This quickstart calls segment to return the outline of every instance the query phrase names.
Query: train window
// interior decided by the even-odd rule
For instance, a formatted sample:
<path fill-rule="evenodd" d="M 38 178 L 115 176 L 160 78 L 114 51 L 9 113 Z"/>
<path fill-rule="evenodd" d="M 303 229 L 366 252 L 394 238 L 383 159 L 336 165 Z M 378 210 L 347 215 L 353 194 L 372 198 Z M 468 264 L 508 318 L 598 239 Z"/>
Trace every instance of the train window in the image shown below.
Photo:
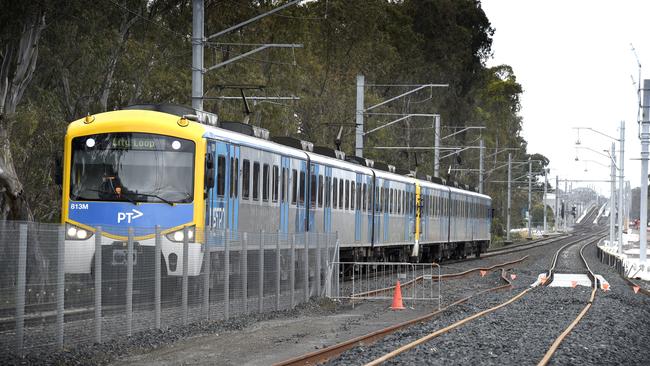
<path fill-rule="evenodd" d="M 292 193 L 291 200 L 291 204 L 296 204 L 297 200 L 298 188 L 297 189 L 298 181 L 297 169 L 292 169 L 292 188 L 291 195 Z"/>
<path fill-rule="evenodd" d="M 226 160 L 224 155 L 218 155 L 217 164 L 217 194 L 219 197 L 223 197 L 225 192 L 225 184 L 226 164 Z"/>
<path fill-rule="evenodd" d="M 338 180 L 337 178 L 333 178 L 333 190 L 332 188 L 333 196 L 333 203 L 332 207 L 336 209 L 338 206 Z"/>
<path fill-rule="evenodd" d="M 344 209 L 343 203 L 344 197 L 344 181 L 345 180 L 341 179 L 339 181 L 339 203 L 338 205 L 339 209 Z"/>
<path fill-rule="evenodd" d="M 240 159 L 236 158 L 231 157 L 230 161 L 231 165 L 231 169 L 230 192 L 230 197 L 235 198 L 238 196 L 238 187 L 239 179 L 238 181 L 239 173 L 239 163 L 238 165 L 239 160 Z"/>
<path fill-rule="evenodd" d="M 348 210 L 350 207 L 350 184 L 349 180 L 345 180 L 345 184 L 344 189 L 346 193 L 345 196 L 345 210 Z"/>
<path fill-rule="evenodd" d="M 281 194 L 281 202 L 286 202 L 287 200 L 287 191 L 288 179 L 287 168 L 282 168 L 281 181 L 281 191 L 280 196 Z"/>
<path fill-rule="evenodd" d="M 397 214 L 401 214 L 401 206 L 400 208 L 401 200 L 401 190 L 396 190 L 395 195 L 396 207 L 395 211 Z"/>
<path fill-rule="evenodd" d="M 324 196 L 325 194 L 325 207 L 330 207 L 331 189 L 331 178 L 326 176 L 325 179 Z"/>
<path fill-rule="evenodd" d="M 382 200 L 383 206 L 383 212 L 387 213 L 389 212 L 388 208 L 389 204 L 389 188 L 384 188 L 383 191 L 383 202 Z"/>
<path fill-rule="evenodd" d="M 260 165 L 258 162 L 254 162 L 253 167 L 253 188 L 252 197 L 255 201 L 259 200 L 260 172 Z"/>
<path fill-rule="evenodd" d="M 249 184 L 250 170 L 250 162 L 247 158 L 243 160 L 242 173 L 242 199 L 249 199 L 250 194 L 249 190 L 250 188 Z"/>
<path fill-rule="evenodd" d="M 278 190 L 279 186 L 278 182 L 279 176 L 279 168 L 277 165 L 273 165 L 272 178 L 272 200 L 273 202 L 277 202 L 278 198 Z"/>
<path fill-rule="evenodd" d="M 407 215 L 410 214 L 410 207 L 409 192 L 405 192 L 405 212 Z"/>
<path fill-rule="evenodd" d="M 350 183 L 350 209 L 353 210 L 355 209 L 355 194 L 356 196 L 355 187 L 355 183 L 356 182 L 352 181 Z"/>
<path fill-rule="evenodd" d="M 421 215 L 424 216 L 427 214 L 428 210 L 428 198 L 426 194 L 425 195 L 421 195 L 420 199 Z"/>
<path fill-rule="evenodd" d="M 322 207 L 323 206 L 324 198 L 324 190 L 323 183 L 324 185 L 323 177 L 324 176 L 320 175 L 318 177 L 318 207 Z"/>
<path fill-rule="evenodd" d="M 363 212 L 365 212 L 367 208 L 367 184 L 365 183 L 363 183 L 362 188 L 362 199 L 361 197 L 362 203 L 362 208 Z"/>
<path fill-rule="evenodd" d="M 356 186 L 356 206 L 357 210 L 361 210 L 362 193 L 361 186 L 362 186 L 361 183 L 357 183 Z"/>
<path fill-rule="evenodd" d="M 268 201 L 269 195 L 268 196 L 269 186 L 269 165 L 264 163 L 263 167 L 262 190 L 262 197 L 263 201 Z"/>
<path fill-rule="evenodd" d="M 311 174 L 310 177 L 310 204 L 312 208 L 316 207 L 316 203 L 318 195 L 317 186 L 317 179 L 315 174 Z"/>
<path fill-rule="evenodd" d="M 299 199 L 299 203 L 302 204 L 305 202 L 306 190 L 306 179 L 305 172 L 301 170 L 300 174 Z"/>

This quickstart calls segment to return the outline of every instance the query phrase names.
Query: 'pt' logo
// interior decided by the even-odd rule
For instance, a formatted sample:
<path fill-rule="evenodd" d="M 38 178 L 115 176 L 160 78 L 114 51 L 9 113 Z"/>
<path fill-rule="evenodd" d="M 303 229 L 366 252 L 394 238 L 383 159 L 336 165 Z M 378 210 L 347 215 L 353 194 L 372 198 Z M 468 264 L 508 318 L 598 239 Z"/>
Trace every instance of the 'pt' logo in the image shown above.
<path fill-rule="evenodd" d="M 121 223 L 122 221 L 127 220 L 127 223 L 131 223 L 134 220 L 144 215 L 143 214 L 143 213 L 137 210 L 133 209 L 132 208 L 132 212 L 118 212 L 117 215 L 117 223 Z"/>

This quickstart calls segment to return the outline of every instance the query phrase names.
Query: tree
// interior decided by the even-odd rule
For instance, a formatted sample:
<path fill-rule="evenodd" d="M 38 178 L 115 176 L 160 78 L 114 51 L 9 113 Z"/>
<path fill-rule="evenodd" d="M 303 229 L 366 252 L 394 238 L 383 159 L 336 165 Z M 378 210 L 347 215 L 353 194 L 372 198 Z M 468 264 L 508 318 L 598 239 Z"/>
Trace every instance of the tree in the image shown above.
<path fill-rule="evenodd" d="M 41 33 L 45 27 L 45 12 L 40 6 L 28 7 L 22 4 L 13 3 L 1 16 L 0 21 L 3 25 L 1 35 L 4 46 L 1 52 L 2 61 L 0 69 L 0 188 L 3 192 L 0 196 L 0 219 L 25 220 L 32 220 L 33 216 L 25 199 L 23 186 L 16 172 L 11 150 L 10 137 L 10 132 L 15 121 L 15 112 L 33 76 L 38 56 L 38 49 Z"/>

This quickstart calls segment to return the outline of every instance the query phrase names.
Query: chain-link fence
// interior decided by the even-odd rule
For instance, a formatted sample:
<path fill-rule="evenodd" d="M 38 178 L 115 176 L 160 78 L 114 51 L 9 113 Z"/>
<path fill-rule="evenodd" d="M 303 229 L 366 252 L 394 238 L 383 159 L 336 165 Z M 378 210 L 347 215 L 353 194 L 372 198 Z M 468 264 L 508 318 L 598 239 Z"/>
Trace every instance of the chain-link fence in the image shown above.
<path fill-rule="evenodd" d="M 190 227 L 171 234 L 157 229 L 133 228 L 116 236 L 116 228 L 100 228 L 94 231 L 53 224 L 0 222 L 0 347 L 2 351 L 26 353 L 43 348 L 58 348 L 87 343 L 102 342 L 131 335 L 142 330 L 173 327 L 203 320 L 218 320 L 252 313 L 288 309 L 315 296 L 324 296 L 326 280 L 333 270 L 327 266 L 336 258 L 337 245 L 336 234 L 301 233 L 294 234 L 208 230 L 196 232 Z"/>
<path fill-rule="evenodd" d="M 387 306 L 393 301 L 398 283 L 400 287 L 400 297 L 414 309 L 417 302 L 427 302 L 431 304 L 436 304 L 439 310 L 441 306 L 441 288 L 442 284 L 441 269 L 437 263 L 401 263 L 379 262 L 339 262 L 338 260 L 331 263 L 334 273 L 341 273 L 346 280 L 340 283 L 338 274 L 332 281 L 332 287 L 328 295 L 331 299 L 350 300 L 354 307 L 355 301 L 368 300 L 386 301 Z"/>

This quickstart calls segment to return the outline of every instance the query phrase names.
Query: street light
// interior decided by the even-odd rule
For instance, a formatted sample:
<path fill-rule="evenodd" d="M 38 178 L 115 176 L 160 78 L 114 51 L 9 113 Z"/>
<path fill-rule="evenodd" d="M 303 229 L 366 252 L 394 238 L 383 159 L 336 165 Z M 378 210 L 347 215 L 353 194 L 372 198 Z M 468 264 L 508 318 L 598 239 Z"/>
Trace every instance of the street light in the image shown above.
<path fill-rule="evenodd" d="M 591 131 L 613 140 L 612 144 L 611 153 L 606 155 L 589 148 L 588 149 L 611 159 L 612 165 L 612 194 L 610 211 L 614 210 L 616 185 L 615 180 L 615 169 L 619 171 L 618 213 L 618 225 L 619 229 L 618 234 L 618 253 L 622 255 L 623 231 L 623 208 L 624 166 L 625 125 L 625 121 L 621 121 L 619 129 L 620 136 L 618 139 L 614 137 L 590 127 L 574 127 L 578 132 L 578 140 L 576 141 L 576 145 L 580 145 L 579 132 L 581 129 Z M 613 235 L 614 227 L 613 216 L 610 220 L 610 245 L 613 245 Z M 616 167 L 615 158 L 615 142 L 619 143 L 619 163 Z M 585 147 L 577 146 L 575 148 L 583 148 Z M 576 161 L 579 159 L 576 155 Z"/>

